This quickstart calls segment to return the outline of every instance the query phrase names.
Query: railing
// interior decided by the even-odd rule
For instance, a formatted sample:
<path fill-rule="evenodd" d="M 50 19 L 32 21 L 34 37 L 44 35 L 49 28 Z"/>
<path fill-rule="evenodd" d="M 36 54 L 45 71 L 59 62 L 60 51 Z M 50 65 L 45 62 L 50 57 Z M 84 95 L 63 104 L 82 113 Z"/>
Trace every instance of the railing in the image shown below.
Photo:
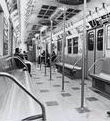
<path fill-rule="evenodd" d="M 54 62 L 61 62 L 61 56 L 57 56 L 54 60 Z"/>
<path fill-rule="evenodd" d="M 27 66 L 23 60 L 18 56 L 11 56 L 13 57 L 9 57 L 6 59 L 7 61 L 13 59 L 18 59 L 26 68 L 27 70 Z"/>
<path fill-rule="evenodd" d="M 82 60 L 82 57 L 80 58 L 74 63 L 73 67 L 74 69 L 74 65 L 75 67 L 78 63 L 79 62 Z"/>
<path fill-rule="evenodd" d="M 91 69 L 100 61 L 104 61 L 104 58 L 100 58 L 96 60 L 91 66 L 88 70 L 88 74 L 89 74 Z"/>
<path fill-rule="evenodd" d="M 15 83 L 27 94 L 36 102 L 39 104 L 42 110 L 42 114 L 36 115 L 35 118 L 37 119 L 41 118 L 44 120 L 42 121 L 46 121 L 46 113 L 44 105 L 38 100 L 37 100 L 35 96 L 30 92 L 20 83 L 18 79 L 17 79 L 12 75 L 5 72 L 0 72 L 0 76 L 7 77 L 9 78 Z M 21 120 L 23 121 L 28 120 L 26 119 L 28 118 Z M 31 117 L 27 117 L 30 118 L 32 121 Z"/>

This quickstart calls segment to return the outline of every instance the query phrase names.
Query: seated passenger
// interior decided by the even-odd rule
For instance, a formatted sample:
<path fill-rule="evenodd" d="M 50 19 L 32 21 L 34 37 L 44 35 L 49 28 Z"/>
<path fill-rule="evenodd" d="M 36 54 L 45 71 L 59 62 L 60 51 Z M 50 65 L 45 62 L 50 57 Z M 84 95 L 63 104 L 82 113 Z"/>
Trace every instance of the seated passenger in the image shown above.
<path fill-rule="evenodd" d="M 19 48 L 17 48 L 16 47 L 14 56 L 17 56 L 21 58 L 22 60 L 23 58 L 23 56 L 20 52 Z"/>
<path fill-rule="evenodd" d="M 27 60 L 26 60 L 25 56 L 28 57 L 25 55 L 21 54 L 19 48 L 17 48 L 16 47 L 14 56 L 18 56 L 19 57 L 24 61 L 28 68 L 28 71 L 31 77 L 31 62 Z M 20 60 L 19 62 L 16 58 L 15 60 L 16 64 L 19 69 L 24 67 L 23 64 L 20 63 Z M 28 58 L 27 57 L 27 59 L 28 59 Z"/>
<path fill-rule="evenodd" d="M 41 64 L 42 62 L 45 63 L 45 50 L 43 50 L 43 52 L 41 54 Z"/>
<path fill-rule="evenodd" d="M 46 50 L 46 64 L 48 68 L 50 65 L 50 55 L 47 49 Z"/>
<path fill-rule="evenodd" d="M 51 56 L 52 60 L 51 58 L 52 62 L 54 62 L 57 56 L 56 55 L 54 51 L 52 53 L 52 58 Z"/>
<path fill-rule="evenodd" d="M 28 60 L 28 55 L 27 57 L 26 51 L 23 51 L 23 55 L 25 60 Z"/>
<path fill-rule="evenodd" d="M 23 59 L 23 55 L 19 53 L 21 52 L 20 51 L 18 47 L 17 49 L 16 47 L 14 56 L 16 56 L 20 58 L 21 59 Z M 24 68 L 24 66 L 19 60 L 15 58 L 15 60 L 14 58 L 17 68 L 22 69 L 20 68 Z"/>

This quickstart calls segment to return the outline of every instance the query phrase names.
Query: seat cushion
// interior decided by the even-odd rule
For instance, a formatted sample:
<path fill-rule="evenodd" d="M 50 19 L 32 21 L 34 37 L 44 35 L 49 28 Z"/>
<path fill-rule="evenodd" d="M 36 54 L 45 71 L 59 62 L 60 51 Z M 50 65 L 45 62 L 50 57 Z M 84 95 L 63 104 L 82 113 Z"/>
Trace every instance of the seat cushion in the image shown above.
<path fill-rule="evenodd" d="M 69 64 L 64 64 L 65 68 L 71 69 L 72 70 L 73 69 L 73 65 Z"/>
<path fill-rule="evenodd" d="M 82 68 L 78 66 L 73 66 L 73 69 L 77 70 L 81 70 Z"/>
<path fill-rule="evenodd" d="M 105 73 L 101 73 L 99 74 L 90 74 L 91 77 L 94 78 L 101 80 L 101 81 L 110 82 L 110 75 Z"/>

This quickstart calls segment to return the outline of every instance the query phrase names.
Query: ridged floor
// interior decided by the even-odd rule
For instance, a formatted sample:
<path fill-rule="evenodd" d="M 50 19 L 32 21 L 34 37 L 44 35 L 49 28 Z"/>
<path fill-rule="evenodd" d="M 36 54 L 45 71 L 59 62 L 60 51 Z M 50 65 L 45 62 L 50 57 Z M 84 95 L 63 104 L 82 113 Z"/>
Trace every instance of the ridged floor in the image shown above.
<path fill-rule="evenodd" d="M 46 108 L 47 121 L 110 121 L 110 117 L 105 113 L 109 110 L 110 110 L 110 100 L 94 92 L 90 89 L 91 85 L 91 81 L 85 80 L 85 95 L 84 107 L 88 109 L 90 111 L 83 113 L 82 113 L 78 111 L 78 108 L 80 108 L 81 102 L 81 80 L 77 79 L 76 80 L 72 80 L 66 77 L 65 78 L 65 90 L 66 91 L 62 92 L 62 75 L 55 70 L 52 69 L 52 80 L 49 79 L 49 76 L 50 72 L 48 67 L 47 69 L 47 73 L 45 77 L 45 69 L 43 65 L 41 69 L 41 71 L 37 64 L 34 64 L 32 68 L 32 79 L 31 77 L 33 88 L 33 92 L 36 96 L 36 97 L 42 101 Z"/>
<path fill-rule="evenodd" d="M 94 92 L 90 89 L 91 85 L 91 81 L 87 80 L 85 80 L 85 93 L 84 97 L 85 97 L 84 103 L 84 107 L 88 109 L 88 111 L 84 113 L 79 112 L 78 109 L 80 108 L 81 102 L 81 81 L 80 79 L 72 80 L 66 77 L 65 78 L 65 91 L 62 92 L 62 75 L 59 73 L 54 69 L 52 69 L 52 80 L 49 79 L 50 70 L 47 67 L 47 73 L 45 77 L 45 69 L 43 65 L 42 66 L 41 71 L 37 64 L 33 64 L 32 67 L 32 75 L 31 79 L 25 72 L 25 78 L 22 73 L 17 72 L 18 79 L 21 78 L 20 82 L 30 91 L 35 95 L 37 99 L 38 99 L 43 103 L 46 108 L 46 115 L 47 121 L 110 121 L 110 117 L 105 113 L 109 110 L 110 110 L 110 100 Z M 36 104 L 24 93 L 15 85 L 14 86 L 11 82 L 6 79 L 4 81 L 4 78 L 0 78 L 0 90 L 1 88 L 0 95 L 0 121 L 19 121 L 24 118 L 41 113 L 40 107 Z"/>

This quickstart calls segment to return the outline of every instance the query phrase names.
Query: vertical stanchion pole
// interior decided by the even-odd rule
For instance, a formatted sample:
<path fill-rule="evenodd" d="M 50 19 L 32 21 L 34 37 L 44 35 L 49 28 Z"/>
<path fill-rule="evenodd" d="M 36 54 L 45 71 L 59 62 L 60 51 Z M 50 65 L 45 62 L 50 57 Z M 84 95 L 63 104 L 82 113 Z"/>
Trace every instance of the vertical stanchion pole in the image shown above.
<path fill-rule="evenodd" d="M 46 69 L 47 59 L 47 55 L 46 57 L 47 53 L 46 43 L 46 39 L 45 41 L 45 77 L 46 75 Z"/>
<path fill-rule="evenodd" d="M 51 24 L 51 33 L 50 46 L 50 80 L 52 80 L 52 76 L 51 63 L 52 51 L 52 34 L 53 22 L 54 21 L 50 20 Z"/>
<path fill-rule="evenodd" d="M 66 40 L 65 26 L 66 17 L 66 13 L 65 10 L 66 11 L 64 7 L 63 13 L 64 11 L 63 17 L 63 34 L 62 47 L 62 61 L 63 65 L 62 70 L 62 91 L 64 91 L 64 67 L 65 61 L 64 63 L 65 54 L 64 56 L 65 52 L 65 46 L 64 48 Z"/>
<path fill-rule="evenodd" d="M 38 58 L 39 56 L 38 60 L 39 58 L 38 63 L 38 68 L 40 68 L 40 34 L 38 37 Z"/>
<path fill-rule="evenodd" d="M 40 71 L 41 69 L 41 40 L 42 42 L 41 37 L 41 31 L 40 34 Z"/>
<path fill-rule="evenodd" d="M 82 60 L 82 76 L 81 89 L 81 109 L 84 109 L 84 89 L 85 75 L 85 54 L 86 40 L 86 0 L 84 0 L 84 7 L 83 20 L 83 47 Z"/>
<path fill-rule="evenodd" d="M 85 62 L 86 48 L 86 0 L 84 0 L 84 6 L 83 19 L 83 46 L 82 59 L 82 74 L 81 87 L 81 107 L 77 109 L 79 113 L 83 113 L 91 111 L 89 110 L 88 109 L 84 107 L 84 91 L 85 77 Z"/>
<path fill-rule="evenodd" d="M 107 44 L 105 40 L 107 40 L 107 34 L 106 36 L 107 30 L 105 25 L 103 25 L 103 30 L 104 34 L 103 39 L 103 49 L 104 47 L 103 57 L 107 56 L 106 55 L 106 44 Z"/>
<path fill-rule="evenodd" d="M 38 65 L 39 61 L 38 63 L 39 59 L 39 39 L 37 37 L 37 68 L 39 67 L 39 63 Z"/>

